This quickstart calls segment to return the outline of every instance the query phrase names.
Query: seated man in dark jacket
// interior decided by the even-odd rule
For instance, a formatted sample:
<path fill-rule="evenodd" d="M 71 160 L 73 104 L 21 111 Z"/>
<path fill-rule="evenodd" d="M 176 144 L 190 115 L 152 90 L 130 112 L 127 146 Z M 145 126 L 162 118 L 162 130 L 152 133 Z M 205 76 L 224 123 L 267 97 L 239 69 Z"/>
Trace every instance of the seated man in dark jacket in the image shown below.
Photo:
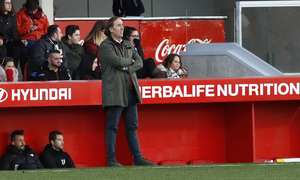
<path fill-rule="evenodd" d="M 72 159 L 67 152 L 62 151 L 64 143 L 63 139 L 63 135 L 61 132 L 57 131 L 52 131 L 49 135 L 49 140 L 50 144 L 47 144 L 44 149 L 42 153 L 40 155 L 40 159 L 45 168 L 75 168 L 75 166 Z"/>
<path fill-rule="evenodd" d="M 43 168 L 43 167 L 37 155 L 34 150 L 33 150 L 27 145 L 25 145 L 24 132 L 23 130 L 15 130 L 11 135 L 11 144 L 8 148 L 6 152 L 1 158 L 0 163 L 2 171 L 3 170 L 11 170 L 30 169 L 38 169 Z"/>
<path fill-rule="evenodd" d="M 38 70 L 37 69 L 37 74 L 35 79 L 38 80 L 43 81 L 48 80 L 70 80 L 70 75 L 68 69 L 66 68 L 61 67 L 62 62 L 61 59 L 60 51 L 52 49 L 47 54 L 47 61 L 45 61 L 42 67 Z"/>
<path fill-rule="evenodd" d="M 51 50 L 59 50 L 61 54 L 61 66 L 68 69 L 69 68 L 68 59 L 63 45 L 61 41 L 62 35 L 61 30 L 58 25 L 50 25 L 47 31 L 47 34 L 42 36 L 35 44 L 33 48 L 33 51 L 32 58 L 30 58 L 28 62 L 27 77 L 28 80 L 35 80 L 37 73 L 36 75 L 37 70 L 41 68 L 47 60 L 47 53 Z"/>

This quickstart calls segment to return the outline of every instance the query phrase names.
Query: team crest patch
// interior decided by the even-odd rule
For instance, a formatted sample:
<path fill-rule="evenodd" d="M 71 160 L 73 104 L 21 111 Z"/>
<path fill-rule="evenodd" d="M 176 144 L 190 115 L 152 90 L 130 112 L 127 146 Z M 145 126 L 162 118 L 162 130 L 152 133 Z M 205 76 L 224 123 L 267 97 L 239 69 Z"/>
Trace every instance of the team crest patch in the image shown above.
<path fill-rule="evenodd" d="M 65 165 L 65 161 L 66 163 L 65 159 L 61 159 L 62 166 L 63 165 Z"/>

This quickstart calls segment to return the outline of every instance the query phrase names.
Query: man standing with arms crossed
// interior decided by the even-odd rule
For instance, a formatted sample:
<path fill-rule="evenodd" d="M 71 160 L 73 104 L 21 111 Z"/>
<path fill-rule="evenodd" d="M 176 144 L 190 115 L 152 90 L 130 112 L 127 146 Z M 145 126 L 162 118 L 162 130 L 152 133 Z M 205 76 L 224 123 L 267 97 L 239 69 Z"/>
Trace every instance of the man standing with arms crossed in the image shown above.
<path fill-rule="evenodd" d="M 121 18 L 117 17 L 113 17 L 108 20 L 107 26 L 105 30 L 105 34 L 108 38 L 101 43 L 99 50 L 99 56 L 102 69 L 102 100 L 103 106 L 107 113 L 106 142 L 108 163 L 107 166 L 123 166 L 116 161 L 115 152 L 116 137 L 117 135 L 120 118 L 122 113 L 125 124 L 127 140 L 131 153 L 133 156 L 134 165 L 156 165 L 153 163 L 148 161 L 142 157 L 136 130 L 138 126 L 137 103 L 141 103 L 141 97 L 138 83 L 136 75 L 136 71 L 143 67 L 142 60 L 129 41 L 122 40 L 124 28 Z"/>

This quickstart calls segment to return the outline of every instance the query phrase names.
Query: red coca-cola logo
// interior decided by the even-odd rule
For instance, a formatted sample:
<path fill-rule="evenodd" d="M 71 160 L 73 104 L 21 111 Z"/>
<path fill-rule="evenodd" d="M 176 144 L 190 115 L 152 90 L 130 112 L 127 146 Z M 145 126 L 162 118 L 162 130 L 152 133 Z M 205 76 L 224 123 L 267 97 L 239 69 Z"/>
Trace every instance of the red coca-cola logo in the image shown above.
<path fill-rule="evenodd" d="M 180 54 L 178 53 L 186 50 L 186 44 L 179 44 L 177 45 L 173 44 L 169 44 L 169 39 L 166 39 L 162 41 L 158 46 L 155 53 L 155 59 L 156 61 L 162 63 L 165 58 L 168 55 L 172 53 Z M 187 44 L 199 44 L 197 43 L 203 44 L 207 44 L 211 42 L 213 40 L 211 39 L 207 39 L 203 40 L 194 38 L 190 40 L 189 40 Z"/>

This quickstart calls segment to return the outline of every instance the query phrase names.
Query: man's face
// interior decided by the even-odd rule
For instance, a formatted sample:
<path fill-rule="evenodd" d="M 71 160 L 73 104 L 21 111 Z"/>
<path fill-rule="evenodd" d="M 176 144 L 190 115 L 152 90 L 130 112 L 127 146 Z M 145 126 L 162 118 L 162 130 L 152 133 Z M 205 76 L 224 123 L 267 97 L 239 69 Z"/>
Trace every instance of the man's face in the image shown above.
<path fill-rule="evenodd" d="M 122 20 L 119 17 L 118 19 L 114 21 L 114 26 L 110 28 L 111 35 L 114 39 L 119 40 L 121 40 L 122 36 L 123 38 L 123 33 L 124 29 Z"/>
<path fill-rule="evenodd" d="M 70 38 L 71 44 L 79 44 L 80 38 L 80 32 L 81 31 L 77 30 L 71 35 L 73 36 L 68 35 L 69 40 Z"/>
<path fill-rule="evenodd" d="M 61 55 L 58 53 L 53 53 L 48 59 L 49 65 L 52 67 L 56 68 L 60 67 L 62 62 Z"/>
<path fill-rule="evenodd" d="M 54 149 L 58 151 L 63 149 L 64 142 L 63 135 L 56 135 L 56 137 L 55 141 L 51 140 L 51 144 L 53 148 Z"/>
<path fill-rule="evenodd" d="M 12 140 L 12 145 L 16 146 L 18 150 L 23 151 L 25 150 L 25 140 L 23 135 L 16 135 L 13 141 Z"/>
<path fill-rule="evenodd" d="M 57 31 L 58 32 L 54 33 L 54 39 L 52 39 L 58 42 L 61 42 L 61 39 L 63 35 L 60 28 L 58 26 Z"/>

